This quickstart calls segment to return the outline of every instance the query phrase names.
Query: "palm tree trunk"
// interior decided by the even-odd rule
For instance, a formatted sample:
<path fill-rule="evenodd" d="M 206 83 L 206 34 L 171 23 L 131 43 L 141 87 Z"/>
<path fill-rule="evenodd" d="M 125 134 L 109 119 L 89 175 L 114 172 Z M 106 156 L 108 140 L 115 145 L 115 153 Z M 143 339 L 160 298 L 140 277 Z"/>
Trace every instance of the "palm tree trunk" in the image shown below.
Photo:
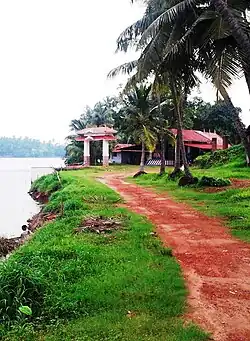
<path fill-rule="evenodd" d="M 166 174 L 165 173 L 165 168 L 166 170 L 165 162 L 166 164 L 165 153 L 165 142 L 164 133 L 161 133 L 160 141 L 161 147 L 161 158 L 160 175 Z"/>
<path fill-rule="evenodd" d="M 244 125 L 240 119 L 238 112 L 235 108 L 226 90 L 222 87 L 219 88 L 220 92 L 224 100 L 232 109 L 232 111 L 234 119 L 234 124 L 238 134 L 240 136 L 241 142 L 243 145 L 245 150 L 247 162 L 247 164 L 250 168 L 250 143 L 247 136 L 246 130 Z"/>
<path fill-rule="evenodd" d="M 145 144 L 143 140 L 142 142 L 141 157 L 140 166 L 139 170 L 140 172 L 144 172 L 145 170 Z"/>
<path fill-rule="evenodd" d="M 161 156 L 160 175 L 166 174 L 165 173 L 165 166 L 166 162 L 165 155 L 165 141 L 164 132 L 162 131 L 161 130 L 160 135 Z M 158 116 L 161 120 L 162 117 L 161 102 L 161 95 L 159 85 L 160 87 L 160 77 L 158 73 L 156 73 L 156 78 L 158 87 L 157 92 L 157 98 L 158 112 Z"/>
<path fill-rule="evenodd" d="M 176 174 L 179 172 L 180 172 L 181 164 L 181 156 L 180 139 L 180 132 L 177 128 L 176 144 L 175 149 L 175 160 L 174 169 L 173 173 Z"/>
<path fill-rule="evenodd" d="M 148 160 L 152 160 L 153 151 L 151 150 L 150 149 L 149 154 Z"/>
<path fill-rule="evenodd" d="M 172 78 L 171 83 L 171 89 L 173 96 L 173 103 L 174 101 L 176 119 L 178 136 L 180 148 L 181 152 L 182 160 L 184 167 L 185 175 L 188 177 L 192 178 L 192 174 L 191 174 L 187 160 L 185 148 L 183 138 L 182 128 L 183 129 L 182 125 L 182 121 L 180 109 L 180 101 L 178 100 L 176 88 L 174 80 Z M 173 173 L 175 173 L 175 168 L 174 171 Z"/>
<path fill-rule="evenodd" d="M 179 107 L 178 105 L 177 112 L 177 123 L 179 135 L 179 140 L 181 152 L 182 157 L 182 161 L 184 166 L 185 175 L 191 178 L 192 177 L 187 160 L 185 148 L 183 137 L 182 128 L 182 124 L 180 112 Z"/>
<path fill-rule="evenodd" d="M 248 87 L 249 93 L 250 95 L 250 68 L 248 67 L 249 68 L 245 69 L 244 73 L 246 82 Z"/>
<path fill-rule="evenodd" d="M 247 34 L 245 33 L 237 19 L 231 10 L 231 9 L 228 8 L 227 1 L 223 0 L 211 0 L 211 4 L 215 7 L 216 10 L 220 15 L 225 23 L 227 24 L 231 31 L 231 33 L 235 40 L 239 46 L 244 52 L 246 56 L 248 61 L 250 60 L 250 41 Z"/>

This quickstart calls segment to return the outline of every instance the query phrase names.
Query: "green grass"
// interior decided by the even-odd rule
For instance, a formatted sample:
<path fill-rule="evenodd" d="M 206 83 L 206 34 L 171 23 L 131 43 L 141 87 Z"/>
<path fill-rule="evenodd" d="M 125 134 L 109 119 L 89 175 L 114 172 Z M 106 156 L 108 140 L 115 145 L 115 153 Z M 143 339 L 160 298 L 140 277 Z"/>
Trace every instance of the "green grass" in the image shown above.
<path fill-rule="evenodd" d="M 225 218 L 225 222 L 231 229 L 233 235 L 243 240 L 250 242 L 250 217 L 249 213 L 250 205 L 250 188 L 242 189 L 231 189 L 230 186 L 223 192 L 211 193 L 207 193 L 200 189 L 184 187 L 179 187 L 177 182 L 168 180 L 167 175 L 160 177 L 155 174 L 148 174 L 140 177 L 135 180 L 138 185 L 149 186 L 161 191 L 167 191 L 168 194 L 180 201 L 184 201 L 188 203 L 199 210 L 203 211 L 206 215 L 213 216 L 217 216 Z M 217 168 L 201 169 L 192 169 L 193 176 L 201 177 L 204 175 L 218 177 L 230 178 L 235 177 L 249 178 L 250 174 L 250 169 L 246 168 L 243 171 L 234 169 L 234 167 L 215 167 Z"/>
<path fill-rule="evenodd" d="M 207 168 L 221 166 L 226 165 L 224 164 L 230 165 L 236 167 L 244 167 L 246 164 L 246 158 L 244 149 L 243 145 L 239 144 L 240 145 L 235 145 L 227 149 L 214 151 L 215 152 L 210 152 L 203 154 L 205 155 L 200 156 L 195 159 L 195 163 L 198 167 L 203 168 Z"/>
<path fill-rule="evenodd" d="M 0 336 L 2 340 L 20 341 L 44 340 L 49 341 L 64 340 L 113 341 L 117 340 L 140 341 L 199 341 L 206 340 L 206 335 L 194 325 L 184 323 L 181 317 L 185 311 L 186 290 L 179 266 L 171 255 L 170 250 L 163 248 L 159 240 L 150 234 L 153 227 L 145 218 L 118 207 L 119 195 L 104 185 L 89 177 L 89 171 L 62 172 L 62 186 L 58 186 L 57 178 L 52 175 L 44 177 L 33 184 L 33 188 L 42 189 L 51 196 L 45 209 L 52 212 L 58 212 L 62 201 L 64 206 L 63 215 L 36 232 L 32 239 L 13 254 L 8 261 L 0 264 L 0 315 L 1 321 Z M 73 229 L 78 227 L 85 217 L 100 215 L 104 217 L 115 217 L 122 221 L 122 229 L 107 235 L 89 233 L 74 234 Z M 17 309 L 22 305 L 28 305 L 33 311 L 32 317 L 26 317 Z M 132 311 L 132 317 L 127 316 L 128 311 Z"/>
<path fill-rule="evenodd" d="M 250 168 L 248 167 L 238 167 L 233 163 L 229 163 L 231 164 L 226 164 L 222 166 L 219 166 L 206 169 L 201 169 L 194 167 L 192 170 L 193 175 L 196 176 L 200 177 L 204 175 L 209 176 L 228 179 L 232 178 L 245 179 L 249 179 L 250 177 Z"/>

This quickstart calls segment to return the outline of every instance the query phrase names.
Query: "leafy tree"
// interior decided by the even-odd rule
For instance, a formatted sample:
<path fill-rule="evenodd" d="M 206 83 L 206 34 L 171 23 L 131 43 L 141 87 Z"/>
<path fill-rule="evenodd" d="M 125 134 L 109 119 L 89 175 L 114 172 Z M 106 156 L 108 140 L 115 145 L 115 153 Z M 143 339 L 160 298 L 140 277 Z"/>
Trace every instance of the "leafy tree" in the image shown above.
<path fill-rule="evenodd" d="M 200 98 L 196 98 L 192 101 L 188 101 L 185 113 L 185 119 L 187 123 L 188 128 L 199 130 L 214 131 L 214 130 L 222 136 L 227 135 L 231 144 L 237 144 L 240 142 L 240 138 L 235 127 L 234 122 L 234 116 L 232 112 L 232 108 L 228 104 L 223 101 L 219 101 L 213 105 L 212 104 L 203 102 Z M 242 113 L 240 108 L 236 108 L 238 114 Z"/>

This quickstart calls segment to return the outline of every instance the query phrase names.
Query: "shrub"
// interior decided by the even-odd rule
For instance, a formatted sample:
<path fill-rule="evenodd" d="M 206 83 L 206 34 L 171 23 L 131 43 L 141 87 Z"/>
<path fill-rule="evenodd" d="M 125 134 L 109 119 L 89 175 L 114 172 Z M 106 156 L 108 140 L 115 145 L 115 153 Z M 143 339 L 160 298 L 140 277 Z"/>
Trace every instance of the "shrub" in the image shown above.
<path fill-rule="evenodd" d="M 64 204 L 64 210 L 67 211 L 74 211 L 79 210 L 85 207 L 86 205 L 79 199 L 71 199 L 67 200 Z"/>
<path fill-rule="evenodd" d="M 59 201 L 54 201 L 47 203 L 43 210 L 44 213 L 59 213 L 61 208 L 61 202 Z"/>
<path fill-rule="evenodd" d="M 35 181 L 32 185 L 31 190 L 34 191 L 38 191 L 43 193 L 47 193 L 48 194 L 57 191 L 61 186 L 60 182 L 59 182 L 56 174 L 55 173 L 45 176 L 43 176 Z"/>
<path fill-rule="evenodd" d="M 12 260 L 7 263 L 2 265 L 0 271 L 0 320 L 2 323 L 11 320 L 16 320 L 20 319 L 21 313 L 19 307 L 24 305 L 30 307 L 34 313 L 35 316 L 39 316 L 40 312 L 40 307 L 43 301 L 44 295 L 44 287 L 45 289 L 44 281 L 28 269 L 19 264 Z"/>
<path fill-rule="evenodd" d="M 177 172 L 175 172 L 169 173 L 168 178 L 170 180 L 176 181 L 185 176 L 185 175 L 184 171 L 183 171 L 179 169 Z"/>
<path fill-rule="evenodd" d="M 237 194 L 231 196 L 230 201 L 234 201 L 235 202 L 247 200 L 248 202 L 250 199 L 250 189 L 245 189 L 247 190 L 242 190 Z"/>
<path fill-rule="evenodd" d="M 207 187 L 205 186 L 212 187 L 218 187 L 229 186 L 231 184 L 230 180 L 221 178 L 217 178 L 205 176 L 204 176 L 199 180 L 198 185 L 198 186 L 203 187 Z"/>
<path fill-rule="evenodd" d="M 236 145 L 224 150 L 218 150 L 214 152 L 207 153 L 201 156 L 197 157 L 195 161 L 195 165 L 201 168 L 209 168 L 213 166 L 218 166 L 229 163 L 233 162 L 237 162 L 238 167 L 239 166 L 244 166 L 246 161 L 245 160 L 245 156 L 244 149 L 242 145 Z"/>

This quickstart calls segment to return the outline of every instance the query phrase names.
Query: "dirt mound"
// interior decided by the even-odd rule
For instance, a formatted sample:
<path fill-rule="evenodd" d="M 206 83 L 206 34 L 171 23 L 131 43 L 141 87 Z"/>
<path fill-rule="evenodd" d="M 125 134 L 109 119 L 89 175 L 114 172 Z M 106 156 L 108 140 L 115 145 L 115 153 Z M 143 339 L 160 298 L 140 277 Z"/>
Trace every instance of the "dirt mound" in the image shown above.
<path fill-rule="evenodd" d="M 51 213 L 43 213 L 42 211 L 40 212 L 32 217 L 32 218 L 27 221 L 28 223 L 28 229 L 33 232 L 37 229 L 41 227 L 45 222 L 48 222 L 53 220 L 57 218 L 57 214 Z"/>
<path fill-rule="evenodd" d="M 84 220 L 79 228 L 73 230 L 76 234 L 77 233 L 88 231 L 100 234 L 110 233 L 121 228 L 121 221 L 117 220 L 113 218 L 104 218 L 100 216 L 101 217 L 92 217 Z"/>
<path fill-rule="evenodd" d="M 147 174 L 145 171 L 139 171 L 135 174 L 134 174 L 133 178 L 136 178 L 142 175 Z"/>
<path fill-rule="evenodd" d="M 246 188 L 250 188 L 250 179 L 232 179 L 234 178 L 230 179 L 231 183 L 231 185 L 227 187 L 208 187 L 203 190 L 205 192 L 209 193 L 213 193 L 225 191 L 228 189 Z"/>
<path fill-rule="evenodd" d="M 42 204 L 44 204 L 48 203 L 48 201 L 49 195 L 46 193 L 44 193 L 36 191 L 29 191 L 28 193 L 32 198 L 34 200 Z"/>
<path fill-rule="evenodd" d="M 31 235 L 29 234 L 25 237 L 6 238 L 0 237 L 0 258 L 5 257 L 20 246 L 20 245 L 24 243 L 26 239 Z M 57 215 L 49 213 L 50 214 L 46 214 L 42 212 L 39 212 L 39 213 L 35 215 L 30 219 L 26 222 L 28 222 L 28 231 L 33 232 L 44 225 L 44 223 L 51 221 L 57 218 Z M 20 233 L 21 235 L 21 230 Z"/>

